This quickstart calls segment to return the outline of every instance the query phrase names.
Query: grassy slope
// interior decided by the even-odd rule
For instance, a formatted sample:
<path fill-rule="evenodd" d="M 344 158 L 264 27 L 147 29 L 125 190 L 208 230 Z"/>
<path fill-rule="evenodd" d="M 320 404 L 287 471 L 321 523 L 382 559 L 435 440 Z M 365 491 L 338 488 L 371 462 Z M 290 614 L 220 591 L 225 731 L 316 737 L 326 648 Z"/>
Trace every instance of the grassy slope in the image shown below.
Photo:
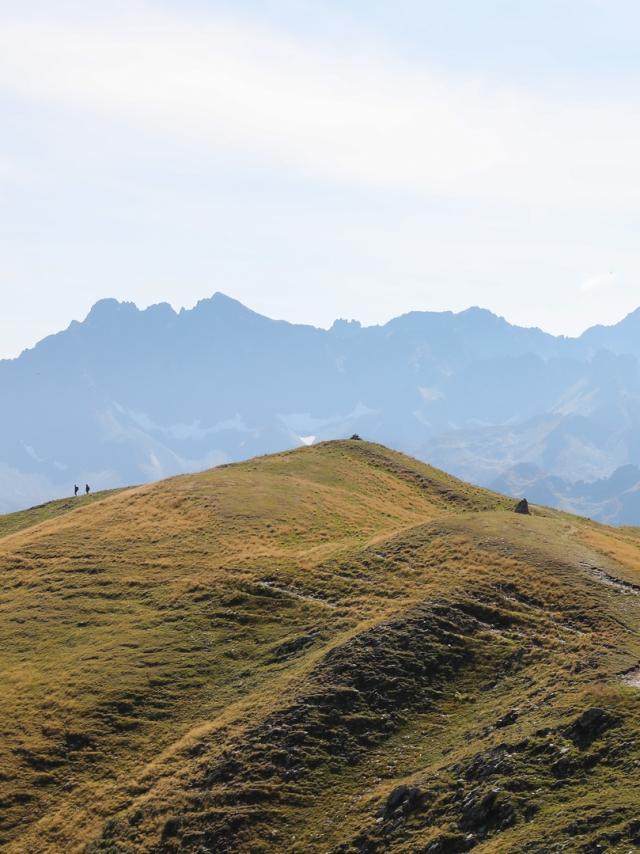
<path fill-rule="evenodd" d="M 512 502 L 474 488 L 382 447 L 355 441 L 335 442 L 121 492 L 19 530 L 0 526 L 2 693 L 0 704 L 0 842 L 8 852 L 66 851 L 370 852 L 538 851 L 567 850 L 629 850 L 640 838 L 635 780 L 640 763 L 640 694 L 620 679 L 640 658 L 640 540 L 634 530 L 615 531 L 554 511 L 540 510 L 531 518 L 510 513 Z M 583 712 L 596 708 L 590 719 L 576 724 Z"/>
<path fill-rule="evenodd" d="M 56 500 L 24 510 L 0 516 L 0 537 L 31 527 L 98 501 L 121 490 L 109 490 L 92 493 L 88 495 L 81 494 L 77 497 L 71 497 Z"/>

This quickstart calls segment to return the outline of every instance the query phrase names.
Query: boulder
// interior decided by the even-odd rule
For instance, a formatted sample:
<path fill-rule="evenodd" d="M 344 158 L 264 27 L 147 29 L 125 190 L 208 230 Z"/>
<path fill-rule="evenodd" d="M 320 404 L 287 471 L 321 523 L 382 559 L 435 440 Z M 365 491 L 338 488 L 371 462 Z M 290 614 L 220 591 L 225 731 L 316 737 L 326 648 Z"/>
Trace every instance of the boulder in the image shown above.
<path fill-rule="evenodd" d="M 462 803 L 462 813 L 459 823 L 460 830 L 473 831 L 485 836 L 489 829 L 503 830 L 515 823 L 516 815 L 514 807 L 505 793 L 501 789 L 496 787 L 485 793 L 479 793 L 477 789 L 469 793 Z"/>
<path fill-rule="evenodd" d="M 565 735 L 579 748 L 584 749 L 609 729 L 619 723 L 619 719 L 602 708 L 597 707 L 593 707 L 583 712 L 565 731 Z"/>
<path fill-rule="evenodd" d="M 477 838 L 472 834 L 447 833 L 438 837 L 433 841 L 423 850 L 423 854 L 461 854 L 470 850 L 477 844 Z"/>
<path fill-rule="evenodd" d="M 423 796 L 421 791 L 417 786 L 401 785 L 391 791 L 383 808 L 383 818 L 389 818 L 399 810 L 405 815 L 420 808 L 423 802 Z"/>
<path fill-rule="evenodd" d="M 518 709 L 512 709 L 508 712 L 497 721 L 495 725 L 496 728 L 503 728 L 509 726 L 513 724 L 517 721 L 518 717 Z"/>

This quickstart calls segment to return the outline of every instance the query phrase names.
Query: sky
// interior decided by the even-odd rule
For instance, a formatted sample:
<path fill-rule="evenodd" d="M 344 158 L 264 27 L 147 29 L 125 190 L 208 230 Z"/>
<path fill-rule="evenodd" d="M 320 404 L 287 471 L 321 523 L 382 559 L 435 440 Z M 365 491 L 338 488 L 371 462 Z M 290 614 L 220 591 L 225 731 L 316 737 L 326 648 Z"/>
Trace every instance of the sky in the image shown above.
<path fill-rule="evenodd" d="M 0 357 L 13 357 L 42 337 L 84 317 L 97 299 L 111 296 L 143 306 L 166 300 L 179 309 L 221 290 L 267 316 L 328 327 L 337 316 L 377 324 L 410 310 L 456 310 L 479 304 L 521 325 L 574 336 L 595 323 L 614 323 L 640 305 L 640 5 L 634 0 L 283 0 L 56 1 L 0 0 Z"/>

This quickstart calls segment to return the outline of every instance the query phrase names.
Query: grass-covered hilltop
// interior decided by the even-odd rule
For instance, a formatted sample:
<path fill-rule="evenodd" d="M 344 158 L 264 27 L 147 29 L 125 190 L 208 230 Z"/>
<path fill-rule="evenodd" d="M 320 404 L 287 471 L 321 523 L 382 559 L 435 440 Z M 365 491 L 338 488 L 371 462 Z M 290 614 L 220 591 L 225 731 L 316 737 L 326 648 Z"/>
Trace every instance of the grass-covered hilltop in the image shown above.
<path fill-rule="evenodd" d="M 383 447 L 355 440 L 328 443 L 117 492 L 59 502 L 0 518 L 1 609 L 0 788 L 0 846 L 6 852 L 213 852 L 325 854 L 600 851 L 629 852 L 640 844 L 640 535 L 534 506 L 531 517 L 514 513 L 514 500 L 475 488 Z"/>

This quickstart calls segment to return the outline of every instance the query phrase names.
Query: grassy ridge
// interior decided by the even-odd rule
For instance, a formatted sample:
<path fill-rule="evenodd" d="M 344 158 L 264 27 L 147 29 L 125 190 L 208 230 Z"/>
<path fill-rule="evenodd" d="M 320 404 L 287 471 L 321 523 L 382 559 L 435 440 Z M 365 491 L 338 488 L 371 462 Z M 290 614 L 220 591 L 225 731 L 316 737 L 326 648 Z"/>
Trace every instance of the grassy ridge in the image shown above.
<path fill-rule="evenodd" d="M 626 852 L 634 842 L 637 801 L 633 780 L 640 763 L 640 706 L 637 689 L 620 676 L 640 663 L 640 543 L 632 532 L 619 532 L 544 509 L 529 519 L 511 513 L 513 503 L 380 446 L 351 441 L 333 442 L 116 493 L 68 513 L 29 516 L 28 528 L 0 521 L 0 638 L 4 692 L 0 706 L 0 843 L 9 851 L 248 851 L 281 852 L 548 851 L 553 845 L 602 846 Z"/>

